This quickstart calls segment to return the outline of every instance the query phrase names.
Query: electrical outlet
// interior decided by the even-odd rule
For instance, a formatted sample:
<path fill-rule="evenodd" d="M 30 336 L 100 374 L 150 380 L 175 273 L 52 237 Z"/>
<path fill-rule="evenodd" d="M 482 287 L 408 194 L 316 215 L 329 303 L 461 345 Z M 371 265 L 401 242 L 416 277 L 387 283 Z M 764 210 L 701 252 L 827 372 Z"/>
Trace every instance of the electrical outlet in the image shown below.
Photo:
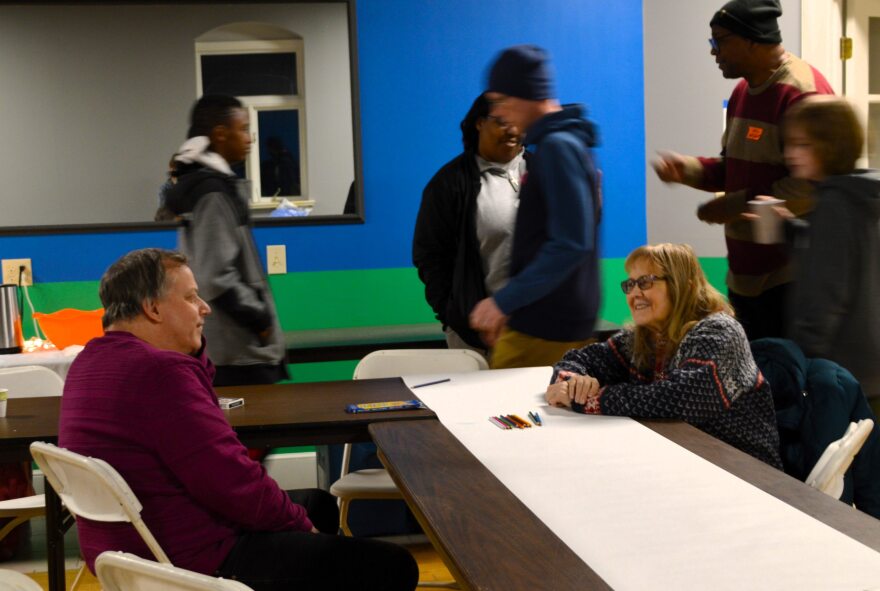
<path fill-rule="evenodd" d="M 26 286 L 31 286 L 33 282 L 31 259 L 4 259 L 2 262 L 2 276 L 4 284 L 19 284 L 20 267 L 24 265 L 25 269 L 21 276 L 21 285 Z"/>
<path fill-rule="evenodd" d="M 287 272 L 286 257 L 286 245 L 269 245 L 267 248 L 267 262 L 268 274 L 284 274 Z"/>

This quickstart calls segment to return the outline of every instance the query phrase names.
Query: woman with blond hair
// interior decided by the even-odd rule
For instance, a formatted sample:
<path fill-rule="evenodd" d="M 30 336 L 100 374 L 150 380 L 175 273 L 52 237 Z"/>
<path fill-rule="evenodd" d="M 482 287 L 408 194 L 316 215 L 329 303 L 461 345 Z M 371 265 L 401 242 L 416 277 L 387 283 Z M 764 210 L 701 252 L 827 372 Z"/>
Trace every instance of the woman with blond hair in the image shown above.
<path fill-rule="evenodd" d="M 743 328 L 735 319 L 730 307 L 718 291 L 709 284 L 691 247 L 687 245 L 661 244 L 638 247 L 626 258 L 625 265 L 628 277 L 621 285 L 635 325 L 624 329 L 606 341 L 568 352 L 556 366 L 558 379 L 547 388 L 546 399 L 551 405 L 570 408 L 581 413 L 683 420 L 777 468 L 781 468 L 779 441 L 770 389 L 754 362 Z"/>

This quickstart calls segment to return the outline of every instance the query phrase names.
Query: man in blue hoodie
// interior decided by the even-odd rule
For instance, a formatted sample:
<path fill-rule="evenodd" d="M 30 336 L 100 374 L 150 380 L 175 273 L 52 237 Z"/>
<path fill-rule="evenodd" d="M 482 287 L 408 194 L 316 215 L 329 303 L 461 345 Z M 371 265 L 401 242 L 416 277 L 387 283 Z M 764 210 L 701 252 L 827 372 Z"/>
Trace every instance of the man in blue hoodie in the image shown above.
<path fill-rule="evenodd" d="M 470 314 L 470 324 L 491 348 L 491 367 L 498 368 L 554 365 L 568 349 L 584 346 L 592 333 L 599 307 L 598 226 L 601 215 L 601 176 L 591 151 L 597 142 L 597 131 L 594 125 L 583 117 L 585 110 L 582 105 L 560 105 L 556 98 L 553 77 L 548 54 L 538 46 L 522 45 L 505 49 L 495 61 L 490 71 L 486 96 L 490 103 L 490 114 L 504 124 L 517 127 L 525 133 L 524 143 L 533 151 L 528 174 L 522 186 L 511 255 L 509 283 L 491 297 L 480 301 Z"/>

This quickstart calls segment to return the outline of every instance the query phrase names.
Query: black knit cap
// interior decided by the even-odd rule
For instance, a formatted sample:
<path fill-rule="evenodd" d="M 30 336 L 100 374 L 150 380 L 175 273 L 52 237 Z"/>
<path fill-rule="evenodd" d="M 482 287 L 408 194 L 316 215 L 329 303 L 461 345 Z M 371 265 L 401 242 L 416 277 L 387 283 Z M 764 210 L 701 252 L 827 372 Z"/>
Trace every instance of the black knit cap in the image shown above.
<path fill-rule="evenodd" d="M 499 54 L 489 72 L 487 91 L 530 100 L 541 100 L 555 98 L 554 77 L 552 68 L 549 62 L 549 54 L 543 49 L 534 45 L 519 45 L 508 48 Z"/>
<path fill-rule="evenodd" d="M 718 26 L 727 29 L 736 34 L 753 41 L 766 44 L 780 44 L 782 40 L 777 20 L 782 14 L 782 10 L 778 0 L 732 0 L 724 5 L 713 17 L 709 26 Z"/>

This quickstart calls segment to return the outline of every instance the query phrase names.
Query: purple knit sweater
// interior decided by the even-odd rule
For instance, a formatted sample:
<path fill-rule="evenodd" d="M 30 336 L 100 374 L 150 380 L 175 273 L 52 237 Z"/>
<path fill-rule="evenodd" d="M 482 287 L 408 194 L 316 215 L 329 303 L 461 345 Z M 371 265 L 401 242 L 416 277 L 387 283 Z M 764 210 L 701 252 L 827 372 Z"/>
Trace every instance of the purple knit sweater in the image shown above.
<path fill-rule="evenodd" d="M 210 575 L 219 567 L 242 531 L 310 530 L 312 526 L 303 507 L 293 503 L 258 463 L 250 459 L 219 407 L 211 385 L 215 370 L 203 350 L 195 357 L 158 349 L 126 332 L 109 332 L 103 337 L 91 341 L 73 363 L 65 383 L 59 430 L 59 445 L 75 452 L 105 460 L 121 474 L 143 505 L 142 518 L 174 565 Z M 151 553 L 130 524 L 101 523 L 78 518 L 79 544 L 90 569 L 94 570 L 94 560 L 104 550 L 120 550 L 151 558 Z"/>

